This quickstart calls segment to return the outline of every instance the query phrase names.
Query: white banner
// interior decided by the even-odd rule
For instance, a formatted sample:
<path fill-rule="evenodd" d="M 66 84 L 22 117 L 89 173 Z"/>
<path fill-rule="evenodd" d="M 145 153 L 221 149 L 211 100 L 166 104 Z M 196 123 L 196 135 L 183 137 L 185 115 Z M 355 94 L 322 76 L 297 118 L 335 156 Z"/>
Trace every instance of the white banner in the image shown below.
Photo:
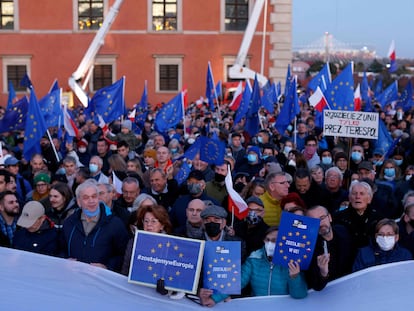
<path fill-rule="evenodd" d="M 357 138 L 378 139 L 379 121 L 379 114 L 375 112 L 348 111 L 338 110 L 329 110 L 327 108 L 324 112 L 324 136 L 331 136 L 350 137 Z"/>

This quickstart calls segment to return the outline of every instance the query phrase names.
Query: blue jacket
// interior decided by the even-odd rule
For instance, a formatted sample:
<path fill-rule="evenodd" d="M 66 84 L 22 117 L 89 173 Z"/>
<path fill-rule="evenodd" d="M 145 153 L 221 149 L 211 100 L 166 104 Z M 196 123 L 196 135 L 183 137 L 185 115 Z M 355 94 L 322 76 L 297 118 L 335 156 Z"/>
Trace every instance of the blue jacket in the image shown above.
<path fill-rule="evenodd" d="M 410 260 L 412 259 L 412 255 L 406 248 L 401 247 L 397 244 L 393 249 L 389 251 L 384 251 L 380 249 L 377 245 L 370 245 L 366 247 L 359 249 L 358 253 L 353 266 L 353 272 L 367 268 L 372 266 L 384 264 L 401 261 Z"/>
<path fill-rule="evenodd" d="M 262 248 L 250 254 L 242 266 L 241 277 L 241 287 L 243 288 L 250 283 L 252 296 L 285 295 L 290 295 L 291 297 L 299 299 L 307 296 L 307 286 L 304 275 L 302 271 L 296 278 L 292 279 L 289 275 L 289 268 L 278 265 L 275 265 L 267 259 L 264 248 Z M 219 294 L 213 294 L 212 298 L 216 303 L 223 300 L 228 296 Z"/>
<path fill-rule="evenodd" d="M 82 225 L 81 216 L 82 210 L 78 210 L 64 221 L 63 227 L 67 258 L 73 258 L 86 263 L 100 263 L 105 265 L 109 269 L 115 271 L 120 271 L 126 246 L 129 238 L 127 230 L 121 220 L 117 217 L 112 215 L 109 209 L 106 209 L 104 205 L 100 202 L 100 218 L 94 229 L 86 236 Z"/>

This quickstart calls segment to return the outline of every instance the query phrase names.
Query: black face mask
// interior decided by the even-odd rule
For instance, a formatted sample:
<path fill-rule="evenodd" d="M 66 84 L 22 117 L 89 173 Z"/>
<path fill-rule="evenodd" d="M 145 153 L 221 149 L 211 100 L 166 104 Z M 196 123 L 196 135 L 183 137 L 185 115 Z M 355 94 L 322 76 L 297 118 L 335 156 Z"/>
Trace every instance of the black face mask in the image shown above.
<path fill-rule="evenodd" d="M 220 224 L 219 223 L 211 222 L 209 223 L 204 224 L 205 230 L 208 236 L 211 237 L 215 237 L 220 234 L 221 230 L 220 228 Z"/>
<path fill-rule="evenodd" d="M 255 225 L 259 224 L 262 220 L 262 217 L 258 215 L 253 211 L 249 211 L 248 216 L 246 218 L 247 223 L 251 225 Z"/>
<path fill-rule="evenodd" d="M 225 181 L 225 178 L 226 176 L 216 173 L 215 174 L 215 178 L 214 176 L 215 181 L 220 182 L 220 183 Z"/>

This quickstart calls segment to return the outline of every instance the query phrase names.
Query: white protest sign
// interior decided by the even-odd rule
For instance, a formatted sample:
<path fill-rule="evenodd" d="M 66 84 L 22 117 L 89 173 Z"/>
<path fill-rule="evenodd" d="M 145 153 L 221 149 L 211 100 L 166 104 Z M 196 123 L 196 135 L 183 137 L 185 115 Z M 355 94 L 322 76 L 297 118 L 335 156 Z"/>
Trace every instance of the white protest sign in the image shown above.
<path fill-rule="evenodd" d="M 338 110 L 324 110 L 324 136 L 331 136 L 348 137 L 357 138 L 378 139 L 379 123 L 379 114 L 375 112 L 348 111 Z"/>

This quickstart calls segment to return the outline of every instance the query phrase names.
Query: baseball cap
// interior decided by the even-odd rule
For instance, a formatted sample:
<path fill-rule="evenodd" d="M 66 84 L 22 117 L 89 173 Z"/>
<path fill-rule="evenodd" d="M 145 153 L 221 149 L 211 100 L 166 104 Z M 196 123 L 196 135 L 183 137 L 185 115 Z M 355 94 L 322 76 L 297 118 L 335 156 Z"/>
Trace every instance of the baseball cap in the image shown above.
<path fill-rule="evenodd" d="M 43 206 L 40 202 L 36 201 L 29 201 L 29 202 L 25 204 L 23 208 L 22 213 L 17 222 L 17 225 L 21 227 L 28 228 L 32 226 L 37 220 L 37 219 L 45 214 L 45 210 Z"/>

